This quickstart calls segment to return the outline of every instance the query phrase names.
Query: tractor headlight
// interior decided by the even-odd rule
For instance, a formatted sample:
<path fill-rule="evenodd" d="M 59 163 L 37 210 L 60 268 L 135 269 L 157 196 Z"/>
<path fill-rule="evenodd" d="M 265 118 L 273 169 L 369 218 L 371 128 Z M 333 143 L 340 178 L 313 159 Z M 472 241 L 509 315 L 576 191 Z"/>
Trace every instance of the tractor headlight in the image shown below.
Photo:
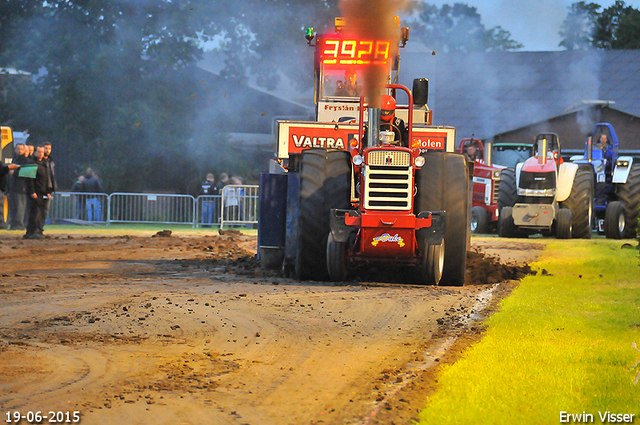
<path fill-rule="evenodd" d="M 629 166 L 629 161 L 625 160 L 618 160 L 616 165 L 619 167 L 625 167 L 625 168 Z"/>
<path fill-rule="evenodd" d="M 422 156 L 417 156 L 414 161 L 414 165 L 418 168 L 420 168 L 424 166 L 426 161 L 424 157 Z"/>
<path fill-rule="evenodd" d="M 501 174 L 501 170 L 494 170 L 492 174 L 492 178 L 495 180 L 499 179 Z"/>
<path fill-rule="evenodd" d="M 352 161 L 354 165 L 359 166 L 363 164 L 364 160 L 364 158 L 360 155 L 355 155 L 354 157 L 353 155 Z"/>

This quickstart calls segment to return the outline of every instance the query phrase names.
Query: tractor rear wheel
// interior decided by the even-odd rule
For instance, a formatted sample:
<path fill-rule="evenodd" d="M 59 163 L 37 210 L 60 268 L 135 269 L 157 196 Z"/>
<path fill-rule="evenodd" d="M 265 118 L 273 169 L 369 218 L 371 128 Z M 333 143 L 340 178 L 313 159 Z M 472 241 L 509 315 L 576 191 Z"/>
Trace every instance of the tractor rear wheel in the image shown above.
<path fill-rule="evenodd" d="M 570 239 L 572 236 L 572 213 L 570 209 L 564 208 L 560 208 L 557 213 L 555 225 L 555 232 L 556 238 L 561 239 Z"/>
<path fill-rule="evenodd" d="M 322 149 L 311 149 L 303 151 L 300 161 L 300 184 L 297 247 L 295 266 L 295 274 L 298 279 L 324 280 L 328 277 L 327 266 L 327 242 L 330 231 L 329 218 L 331 209 L 336 208 L 345 209 L 350 207 L 350 166 L 349 153 L 342 151 L 329 151 Z"/>
<path fill-rule="evenodd" d="M 604 231 L 606 238 L 615 239 L 621 239 L 625 237 L 626 231 L 625 206 L 622 202 L 616 201 L 608 203 L 605 212 L 604 227 Z"/>
<path fill-rule="evenodd" d="M 517 197 L 516 176 L 514 168 L 506 168 L 501 171 L 498 198 L 498 208 L 500 212 L 505 207 L 513 207 L 517 201 Z"/>
<path fill-rule="evenodd" d="M 466 269 L 466 255 L 469 248 L 468 242 L 470 209 L 469 204 L 469 181 L 468 170 L 465 158 L 460 154 L 441 152 L 431 152 L 424 155 L 426 163 L 421 169 L 416 171 L 416 181 L 417 193 L 415 197 L 414 212 L 427 211 L 446 211 L 446 225 L 444 237 L 444 263 L 440 285 L 453 286 L 463 286 Z"/>
<path fill-rule="evenodd" d="M 591 238 L 592 229 L 591 229 L 593 209 L 594 189 L 594 177 L 592 167 L 580 167 L 576 173 L 571 192 L 568 198 L 562 203 L 562 207 L 571 210 L 572 214 L 572 238 L 583 238 L 587 239 Z"/>
<path fill-rule="evenodd" d="M 625 210 L 625 225 L 624 238 L 632 238 L 636 237 L 636 228 L 638 225 L 638 219 L 640 199 L 640 164 L 636 164 L 634 163 L 631 168 L 626 183 L 618 186 L 618 200 L 624 204 Z"/>
<path fill-rule="evenodd" d="M 471 214 L 471 218 L 470 222 L 471 228 L 471 232 L 475 234 L 483 234 L 487 233 L 488 229 L 488 214 L 486 210 L 480 206 L 472 207 Z"/>
<path fill-rule="evenodd" d="M 327 268 L 330 280 L 338 282 L 339 281 L 345 281 L 348 273 L 348 267 L 346 254 L 347 248 L 347 244 L 343 242 L 339 242 L 335 241 L 331 232 L 329 232 L 326 256 L 327 254 Z"/>

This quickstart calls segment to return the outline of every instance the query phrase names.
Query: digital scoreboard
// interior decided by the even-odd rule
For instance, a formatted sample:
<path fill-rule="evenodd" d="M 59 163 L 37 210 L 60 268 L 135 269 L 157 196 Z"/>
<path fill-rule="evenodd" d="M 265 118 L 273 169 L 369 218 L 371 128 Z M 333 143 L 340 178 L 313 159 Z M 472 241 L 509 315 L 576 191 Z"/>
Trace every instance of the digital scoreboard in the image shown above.
<path fill-rule="evenodd" d="M 357 65 L 361 66 L 368 65 L 381 65 L 385 66 L 389 64 L 391 42 L 387 40 L 360 40 L 340 37 L 338 36 L 326 36 L 319 40 L 319 61 L 325 65 Z"/>

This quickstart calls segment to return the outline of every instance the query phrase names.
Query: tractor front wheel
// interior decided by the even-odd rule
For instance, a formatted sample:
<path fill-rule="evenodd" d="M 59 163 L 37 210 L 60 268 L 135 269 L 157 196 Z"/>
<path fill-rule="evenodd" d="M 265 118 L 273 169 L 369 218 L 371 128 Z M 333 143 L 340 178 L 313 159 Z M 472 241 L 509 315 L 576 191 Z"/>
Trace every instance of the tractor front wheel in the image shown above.
<path fill-rule="evenodd" d="M 625 213 L 625 207 L 623 203 L 618 201 L 613 201 L 608 204 L 605 211 L 604 227 L 604 231 L 606 238 L 615 239 L 621 239 L 625 237 L 626 224 Z"/>
<path fill-rule="evenodd" d="M 572 236 L 572 213 L 570 209 L 564 208 L 560 208 L 557 213 L 555 227 L 555 234 L 558 239 L 570 239 Z"/>
<path fill-rule="evenodd" d="M 348 273 L 348 267 L 346 254 L 347 248 L 347 244 L 343 242 L 339 242 L 335 241 L 331 232 L 330 232 L 328 237 L 327 246 L 327 268 L 330 280 L 338 282 L 339 281 L 345 281 Z"/>
<path fill-rule="evenodd" d="M 429 245 L 425 236 L 418 231 L 416 235 L 421 259 L 418 269 L 419 283 L 429 285 L 438 285 L 442 277 L 445 259 L 445 253 L 444 240 L 438 245 Z"/>
<path fill-rule="evenodd" d="M 345 209 L 350 207 L 350 158 L 348 152 L 319 149 L 309 149 L 302 152 L 300 163 L 300 184 L 297 247 L 295 266 L 295 276 L 301 280 L 323 280 L 328 277 L 327 266 L 327 243 L 330 230 L 330 209 Z"/>
<path fill-rule="evenodd" d="M 634 238 L 636 235 L 636 229 L 638 221 L 640 198 L 640 164 L 634 163 L 631 168 L 625 184 L 619 185 L 617 194 L 618 198 L 625 206 L 625 225 L 624 238 Z"/>
<path fill-rule="evenodd" d="M 471 232 L 475 234 L 483 234 L 487 233 L 488 229 L 488 214 L 486 210 L 480 206 L 472 207 L 471 214 L 471 218 L 470 222 L 471 228 Z"/>

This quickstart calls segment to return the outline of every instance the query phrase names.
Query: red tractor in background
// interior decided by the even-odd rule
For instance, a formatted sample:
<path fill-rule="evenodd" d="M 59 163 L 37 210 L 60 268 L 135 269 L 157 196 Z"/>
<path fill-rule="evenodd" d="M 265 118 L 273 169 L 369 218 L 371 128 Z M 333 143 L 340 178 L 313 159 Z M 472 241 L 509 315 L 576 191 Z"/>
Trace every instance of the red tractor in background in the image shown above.
<path fill-rule="evenodd" d="M 455 128 L 431 125 L 431 112 L 427 106 L 428 84 L 427 79 L 415 79 L 412 91 L 396 83 L 399 58 L 389 54 L 393 42 L 403 47 L 408 39 L 408 29 L 399 27 L 397 40 L 359 40 L 343 30 L 346 22 L 336 17 L 336 32 L 318 35 L 315 45 L 311 44 L 315 36 L 312 29 L 307 29 L 307 40 L 315 49 L 315 83 L 316 121 L 277 121 L 277 160 L 272 163 L 272 172 L 260 175 L 260 213 L 258 229 L 259 258 L 263 267 L 278 268 L 301 279 L 342 281 L 346 279 L 354 264 L 363 263 L 375 266 L 395 266 L 413 270 L 410 282 L 459 286 L 464 284 L 469 237 L 469 172 L 464 156 L 455 153 Z M 406 140 L 396 141 L 394 131 L 381 131 L 381 108 L 372 108 L 359 89 L 358 76 L 365 66 L 383 66 L 389 82 L 380 89 L 381 93 L 406 102 L 397 104 L 395 115 L 406 123 Z"/>
<path fill-rule="evenodd" d="M 491 155 L 485 155 L 485 150 L 482 141 L 473 137 L 462 139 L 458 147 L 458 152 L 464 154 L 468 161 L 473 163 L 473 180 L 471 206 L 472 204 L 470 223 L 472 233 L 479 234 L 483 234 L 496 231 L 499 217 L 498 198 L 501 173 L 505 167 L 491 164 Z"/>

